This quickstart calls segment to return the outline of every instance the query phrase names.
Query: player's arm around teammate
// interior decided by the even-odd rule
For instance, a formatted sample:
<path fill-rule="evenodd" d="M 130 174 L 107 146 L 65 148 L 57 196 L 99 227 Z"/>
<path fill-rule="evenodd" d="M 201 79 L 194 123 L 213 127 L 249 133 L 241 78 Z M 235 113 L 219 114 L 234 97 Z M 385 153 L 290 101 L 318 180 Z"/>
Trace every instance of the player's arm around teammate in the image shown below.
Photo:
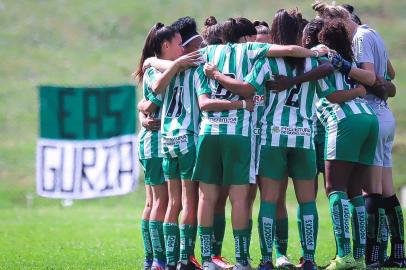
<path fill-rule="evenodd" d="M 146 182 L 151 186 L 153 198 L 153 202 L 150 217 L 149 228 L 153 254 L 153 261 L 152 265 L 146 265 L 146 268 L 159 269 L 164 269 L 166 260 L 163 227 L 163 223 L 167 206 L 168 199 L 167 186 L 164 180 L 162 165 L 161 138 L 161 132 L 142 128 L 139 137 L 139 157 L 144 169 Z M 151 68 L 143 70 L 143 62 L 149 57 L 156 56 L 165 59 L 175 60 L 181 51 L 176 42 L 179 35 L 177 31 L 170 27 L 165 26 L 161 23 L 158 23 L 151 28 L 146 39 L 141 57 L 140 63 L 136 74 L 143 83 L 143 95 L 146 102 L 154 103 L 156 107 L 155 111 L 147 115 L 152 118 L 160 118 L 162 102 L 162 97 L 154 93 L 151 88 L 154 82 L 162 74 L 155 69 Z"/>

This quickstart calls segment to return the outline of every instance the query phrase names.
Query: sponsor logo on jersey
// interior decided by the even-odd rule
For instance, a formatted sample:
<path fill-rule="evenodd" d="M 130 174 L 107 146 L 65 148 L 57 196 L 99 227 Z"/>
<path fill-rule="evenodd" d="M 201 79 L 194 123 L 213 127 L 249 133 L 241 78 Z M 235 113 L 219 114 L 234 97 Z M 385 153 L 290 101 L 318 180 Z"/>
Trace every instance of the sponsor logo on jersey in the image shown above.
<path fill-rule="evenodd" d="M 255 106 L 264 106 L 265 104 L 265 95 L 255 95 L 253 98 L 253 99 Z"/>
<path fill-rule="evenodd" d="M 253 134 L 258 136 L 259 135 L 261 134 L 261 129 L 259 128 L 254 128 L 253 130 Z"/>
<path fill-rule="evenodd" d="M 308 250 L 314 250 L 315 248 L 314 229 L 314 215 L 305 215 L 303 216 L 304 222 L 304 227 L 306 246 Z"/>
<path fill-rule="evenodd" d="M 262 217 L 262 225 L 264 236 L 264 237 L 266 248 L 268 252 L 272 252 L 273 240 L 272 242 L 273 228 L 273 219 Z"/>
<path fill-rule="evenodd" d="M 311 129 L 306 127 L 298 127 L 276 126 L 272 126 L 272 128 L 271 129 L 272 133 L 284 135 L 305 136 L 311 136 Z"/>
<path fill-rule="evenodd" d="M 212 124 L 236 124 L 237 122 L 237 117 L 210 117 L 208 118 L 207 118 L 209 123 Z"/>
<path fill-rule="evenodd" d="M 182 143 L 186 143 L 188 142 L 188 138 L 187 135 L 180 135 L 182 136 L 170 137 L 164 137 L 163 136 L 162 141 L 165 146 L 170 146 L 177 145 Z"/>

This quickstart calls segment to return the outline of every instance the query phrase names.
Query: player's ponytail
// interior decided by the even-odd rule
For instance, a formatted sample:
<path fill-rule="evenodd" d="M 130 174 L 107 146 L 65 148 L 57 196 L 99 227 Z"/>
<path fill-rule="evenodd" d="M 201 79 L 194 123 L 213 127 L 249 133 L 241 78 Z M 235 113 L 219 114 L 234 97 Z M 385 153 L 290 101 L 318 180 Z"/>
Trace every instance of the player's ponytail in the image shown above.
<path fill-rule="evenodd" d="M 151 28 L 147 36 L 143 47 L 142 52 L 137 70 L 134 73 L 135 77 L 138 77 L 139 82 L 142 82 L 144 74 L 143 65 L 146 59 L 155 56 L 160 57 L 162 50 L 162 44 L 166 41 L 171 41 L 175 36 L 177 32 L 173 27 L 167 26 L 160 22 L 158 22 Z"/>
<path fill-rule="evenodd" d="M 241 37 L 248 36 L 252 36 L 257 34 L 256 28 L 252 22 L 246 18 L 240 17 L 236 17 L 238 18 L 230 18 L 224 22 L 223 27 L 223 36 L 224 42 L 233 43 L 238 43 Z"/>

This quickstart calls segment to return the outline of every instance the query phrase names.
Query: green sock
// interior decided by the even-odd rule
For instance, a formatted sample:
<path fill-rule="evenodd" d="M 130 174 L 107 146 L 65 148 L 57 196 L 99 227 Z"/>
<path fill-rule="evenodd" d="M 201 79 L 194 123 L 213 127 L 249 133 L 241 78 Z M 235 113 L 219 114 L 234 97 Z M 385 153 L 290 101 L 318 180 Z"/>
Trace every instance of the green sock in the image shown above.
<path fill-rule="evenodd" d="M 181 226 L 180 224 L 180 260 L 184 262 L 190 261 L 189 260 L 190 255 L 195 255 L 193 254 L 194 248 L 194 240 L 195 234 L 193 233 L 197 230 L 195 225 L 182 224 Z"/>
<path fill-rule="evenodd" d="M 364 256 L 365 256 L 366 234 L 366 225 L 367 219 L 365 205 L 365 200 L 363 196 L 356 196 L 349 201 L 351 214 L 352 231 L 353 239 L 353 255 L 356 260 Z"/>
<path fill-rule="evenodd" d="M 198 226 L 194 225 L 192 227 L 192 248 L 191 255 L 195 256 L 195 247 L 196 243 L 197 231 L 197 227 Z"/>
<path fill-rule="evenodd" d="M 154 259 L 160 261 L 160 262 L 164 262 L 166 261 L 165 250 L 165 245 L 163 229 L 163 222 L 159 221 L 150 221 L 149 223 L 149 227 L 152 245 Z"/>
<path fill-rule="evenodd" d="M 350 231 L 350 213 L 348 199 L 347 194 L 340 191 L 336 191 L 329 194 L 329 203 L 330 213 L 331 213 L 334 232 L 337 245 L 337 256 L 343 257 L 351 254 Z"/>
<path fill-rule="evenodd" d="M 288 255 L 287 254 L 288 236 L 288 217 L 285 218 L 276 220 L 276 226 L 274 244 L 277 258 Z"/>
<path fill-rule="evenodd" d="M 273 242 L 275 223 L 275 219 L 276 207 L 275 203 L 267 202 L 261 200 L 260 204 L 260 208 L 258 216 L 258 226 L 260 242 L 260 246 L 262 258 L 262 262 L 264 263 L 272 260 L 272 252 Z"/>
<path fill-rule="evenodd" d="M 389 230 L 387 221 L 385 215 L 385 220 L 383 220 L 380 224 L 381 227 L 380 228 L 381 241 L 379 245 L 379 261 L 380 263 L 384 263 L 386 260 L 388 256 L 387 257 L 387 252 L 389 236 Z"/>
<path fill-rule="evenodd" d="M 302 249 L 302 256 L 305 260 L 309 260 L 314 261 L 314 256 L 316 248 L 317 239 L 318 231 L 318 214 L 315 201 L 304 203 L 299 203 L 297 211 L 297 219 Z"/>
<path fill-rule="evenodd" d="M 200 237 L 201 253 L 202 263 L 206 261 L 210 261 L 213 251 L 212 243 L 213 237 L 213 227 L 205 227 L 199 226 L 198 229 L 199 239 Z"/>
<path fill-rule="evenodd" d="M 177 223 L 164 223 L 163 226 L 163 230 L 165 238 L 165 247 L 166 261 L 167 265 L 171 265 L 172 266 L 176 265 L 179 259 L 179 227 Z"/>
<path fill-rule="evenodd" d="M 221 254 L 222 246 L 225 233 L 226 220 L 225 217 L 225 212 L 221 212 L 223 213 L 217 213 L 214 215 L 214 219 L 213 226 L 214 236 L 213 251 L 215 256 L 220 256 Z"/>
<path fill-rule="evenodd" d="M 250 246 L 252 234 L 253 222 L 252 218 L 251 217 L 248 221 L 248 230 L 247 228 L 248 234 L 248 258 L 250 258 Z"/>
<path fill-rule="evenodd" d="M 153 258 L 153 253 L 151 240 L 149 228 L 149 220 L 144 220 L 144 218 L 141 222 L 141 226 L 142 236 L 144 247 L 145 256 L 145 260 L 152 260 Z"/>
<path fill-rule="evenodd" d="M 233 230 L 234 239 L 235 243 L 235 252 L 236 262 L 244 266 L 248 265 L 248 240 L 249 234 L 248 229 L 244 229 L 246 230 Z"/>

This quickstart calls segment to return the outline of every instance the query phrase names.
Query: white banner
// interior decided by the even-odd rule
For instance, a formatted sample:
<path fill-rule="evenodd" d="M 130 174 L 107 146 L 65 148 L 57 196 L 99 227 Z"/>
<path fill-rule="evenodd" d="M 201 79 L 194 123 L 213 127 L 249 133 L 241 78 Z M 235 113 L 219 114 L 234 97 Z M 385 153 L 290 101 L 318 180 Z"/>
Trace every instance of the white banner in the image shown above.
<path fill-rule="evenodd" d="M 37 162 L 36 166 L 37 176 L 37 193 L 41 196 L 50 198 L 69 199 L 85 199 L 126 194 L 132 191 L 136 188 L 139 171 L 137 156 L 137 144 L 135 135 L 126 135 L 107 139 L 82 141 L 46 139 L 39 139 L 37 145 Z"/>

